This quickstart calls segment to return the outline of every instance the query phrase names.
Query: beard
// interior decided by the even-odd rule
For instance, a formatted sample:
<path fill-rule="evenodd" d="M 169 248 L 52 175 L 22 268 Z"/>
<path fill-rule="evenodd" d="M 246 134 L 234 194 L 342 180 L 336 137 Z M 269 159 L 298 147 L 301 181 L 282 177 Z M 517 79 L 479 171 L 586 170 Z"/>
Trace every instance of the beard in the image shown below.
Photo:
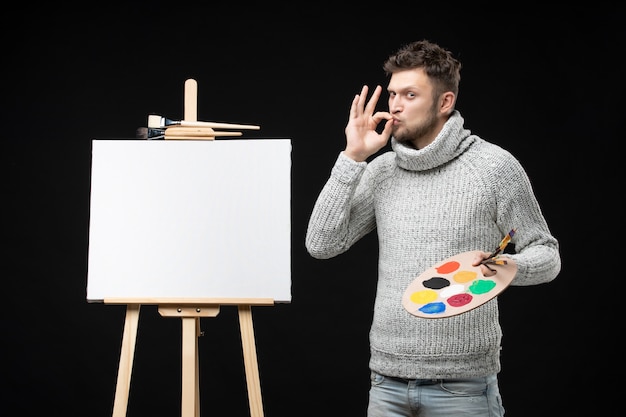
<path fill-rule="evenodd" d="M 437 129 L 437 115 L 436 106 L 432 106 L 427 114 L 425 119 L 416 125 L 408 127 L 403 126 L 394 126 L 392 133 L 393 137 L 399 142 L 405 144 L 411 144 L 418 143 L 421 138 L 429 136 Z"/>

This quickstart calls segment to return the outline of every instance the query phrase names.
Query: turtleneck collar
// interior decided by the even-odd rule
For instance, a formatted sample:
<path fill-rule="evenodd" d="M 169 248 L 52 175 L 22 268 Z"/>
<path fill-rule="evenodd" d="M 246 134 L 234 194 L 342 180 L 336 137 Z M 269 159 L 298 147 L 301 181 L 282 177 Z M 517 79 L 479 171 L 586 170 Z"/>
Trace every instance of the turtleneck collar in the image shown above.
<path fill-rule="evenodd" d="M 391 143 L 392 149 L 396 154 L 396 161 L 398 166 L 404 169 L 416 171 L 428 170 L 442 165 L 456 157 L 464 151 L 477 137 L 472 136 L 470 131 L 464 128 L 464 120 L 458 111 L 455 110 L 436 137 L 434 141 L 424 148 L 420 149 L 416 149 L 398 142 L 392 136 Z"/>

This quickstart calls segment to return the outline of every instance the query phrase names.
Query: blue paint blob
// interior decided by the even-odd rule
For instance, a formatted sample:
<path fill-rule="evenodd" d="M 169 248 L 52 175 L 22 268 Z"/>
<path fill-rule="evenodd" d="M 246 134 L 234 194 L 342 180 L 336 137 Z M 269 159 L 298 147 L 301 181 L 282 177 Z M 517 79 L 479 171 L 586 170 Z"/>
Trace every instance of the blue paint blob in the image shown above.
<path fill-rule="evenodd" d="M 445 311 L 446 307 L 444 303 L 440 302 L 432 302 L 434 303 L 429 303 L 419 308 L 419 311 L 426 314 L 432 314 L 441 313 Z"/>

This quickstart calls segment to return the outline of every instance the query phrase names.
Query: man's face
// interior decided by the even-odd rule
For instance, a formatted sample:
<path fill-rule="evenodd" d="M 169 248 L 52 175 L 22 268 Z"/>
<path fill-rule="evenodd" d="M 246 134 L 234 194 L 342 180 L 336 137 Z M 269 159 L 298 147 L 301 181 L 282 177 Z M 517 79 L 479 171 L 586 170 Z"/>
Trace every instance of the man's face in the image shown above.
<path fill-rule="evenodd" d="M 389 93 L 389 111 L 394 118 L 392 134 L 399 142 L 411 142 L 417 148 L 422 148 L 434 140 L 441 127 L 438 117 L 437 104 L 433 97 L 434 87 L 423 69 L 419 68 L 393 73 L 387 89 Z"/>

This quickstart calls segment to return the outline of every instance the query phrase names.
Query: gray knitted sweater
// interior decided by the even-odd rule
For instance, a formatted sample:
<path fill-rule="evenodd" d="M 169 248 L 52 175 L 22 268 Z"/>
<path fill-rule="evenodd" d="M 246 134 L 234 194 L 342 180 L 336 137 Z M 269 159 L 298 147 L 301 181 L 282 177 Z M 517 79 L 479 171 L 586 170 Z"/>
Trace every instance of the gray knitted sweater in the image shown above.
<path fill-rule="evenodd" d="M 456 110 L 435 140 L 425 148 L 416 150 L 391 139 L 392 149 L 368 162 L 356 162 L 340 154 L 313 208 L 305 240 L 307 250 L 314 258 L 327 259 L 345 252 L 363 236 L 376 229 L 379 245 L 378 280 L 373 320 L 370 332 L 370 369 L 385 375 L 407 378 L 449 378 L 482 376 L 500 371 L 501 328 L 499 322 L 497 298 L 463 314 L 442 318 L 421 318 L 410 314 L 402 307 L 402 296 L 408 285 L 423 272 L 441 260 L 461 252 L 476 250 L 492 251 L 511 229 L 518 228 L 512 241 L 517 252 L 512 255 L 519 269 L 511 285 L 532 285 L 552 281 L 560 271 L 561 262 L 557 240 L 551 234 L 535 197 L 528 177 L 521 165 L 509 152 L 472 134 L 464 128 L 464 119 Z"/>

